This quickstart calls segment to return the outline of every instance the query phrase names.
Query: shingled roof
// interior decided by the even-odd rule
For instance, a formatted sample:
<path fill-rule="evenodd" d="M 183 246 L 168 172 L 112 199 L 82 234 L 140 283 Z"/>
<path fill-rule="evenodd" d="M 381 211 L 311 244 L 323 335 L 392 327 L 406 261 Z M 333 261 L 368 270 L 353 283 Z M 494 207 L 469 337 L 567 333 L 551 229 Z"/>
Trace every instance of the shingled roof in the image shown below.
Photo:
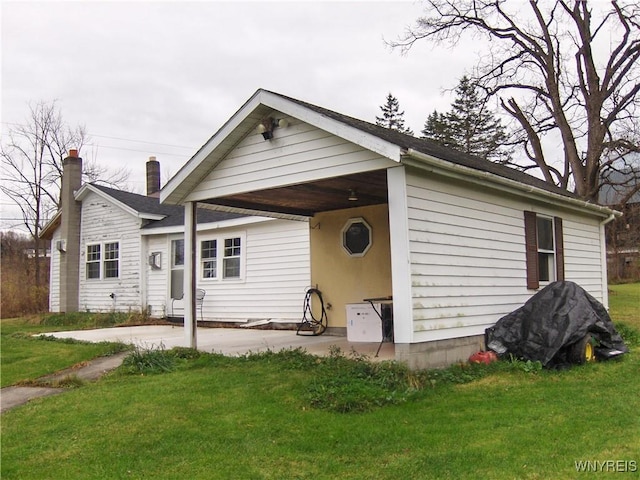
<path fill-rule="evenodd" d="M 143 214 L 160 215 L 165 216 L 162 219 L 149 222 L 142 228 L 149 229 L 184 225 L 184 207 L 179 205 L 172 205 L 160 204 L 158 198 L 151 197 L 115 189 L 93 183 L 91 185 L 118 201 L 138 212 Z M 217 211 L 202 208 L 198 208 L 197 213 L 197 224 L 213 223 L 247 216 L 241 214 Z"/>
<path fill-rule="evenodd" d="M 577 198 L 575 194 L 564 189 L 551 184 L 541 179 L 507 166 L 499 164 L 446 147 L 440 145 L 433 141 L 415 137 L 352 117 L 315 105 L 273 92 L 268 92 L 282 98 L 314 111 L 322 115 L 375 136 L 381 139 L 405 149 L 411 149 L 449 162 L 476 170 L 489 173 L 554 193 L 573 198 Z"/>

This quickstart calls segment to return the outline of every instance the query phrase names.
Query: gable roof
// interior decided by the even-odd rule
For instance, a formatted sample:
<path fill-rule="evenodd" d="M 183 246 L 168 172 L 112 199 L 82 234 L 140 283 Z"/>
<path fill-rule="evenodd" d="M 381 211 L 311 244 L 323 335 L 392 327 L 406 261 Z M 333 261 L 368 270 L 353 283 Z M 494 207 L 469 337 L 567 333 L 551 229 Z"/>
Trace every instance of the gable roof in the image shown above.
<path fill-rule="evenodd" d="M 107 197 L 119 204 L 120 207 L 139 217 L 159 220 L 168 216 L 176 215 L 184 208 L 174 205 L 166 205 L 160 204 L 158 198 L 146 196 L 108 187 L 94 183 L 87 183 L 80 189 L 76 195 L 76 200 L 81 201 L 89 191 L 96 193 L 101 196 Z"/>
<path fill-rule="evenodd" d="M 184 206 L 178 205 L 159 204 L 159 198 L 146 196 L 108 187 L 94 183 L 87 183 L 82 186 L 76 195 L 76 200 L 82 201 L 90 191 L 95 193 L 115 203 L 126 212 L 143 219 L 150 221 L 141 227 L 147 229 L 174 227 L 184 225 Z M 197 208 L 197 224 L 213 223 L 247 217 L 247 215 L 222 211 L 216 211 L 206 208 Z M 58 210 L 54 216 L 41 231 L 40 237 L 44 239 L 51 239 L 56 229 L 61 225 L 62 210 Z"/>
<path fill-rule="evenodd" d="M 155 220 L 143 226 L 146 229 L 160 228 L 184 225 L 184 207 L 180 205 L 176 205 L 160 204 L 159 198 L 146 196 L 94 184 L 89 184 L 108 195 L 117 201 L 138 212 L 140 217 Z M 247 217 L 246 215 L 221 211 L 216 211 L 205 208 L 197 208 L 197 223 L 201 224 L 218 222 L 240 218 Z"/>
<path fill-rule="evenodd" d="M 429 139 L 418 138 L 404 133 L 332 111 L 312 104 L 271 92 L 273 94 L 310 109 L 335 120 L 353 127 L 398 146 L 404 151 L 408 152 L 411 150 L 459 165 L 480 171 L 489 173 L 565 196 L 575 198 L 574 194 L 566 190 L 546 182 L 516 169 L 458 151 L 450 148 L 444 147 Z"/>
<path fill-rule="evenodd" d="M 458 166 L 510 180 L 519 184 L 532 187 L 568 198 L 576 198 L 574 194 L 521 171 L 444 147 L 432 141 L 411 136 L 293 98 L 263 89 L 259 89 L 196 153 L 178 172 L 161 191 L 161 203 L 180 204 L 188 194 L 248 133 L 252 131 L 263 118 L 275 110 L 293 117 L 346 139 L 399 163 L 403 162 L 409 157 L 415 157 L 414 153 L 419 153 L 419 161 L 423 162 L 430 157 Z"/>

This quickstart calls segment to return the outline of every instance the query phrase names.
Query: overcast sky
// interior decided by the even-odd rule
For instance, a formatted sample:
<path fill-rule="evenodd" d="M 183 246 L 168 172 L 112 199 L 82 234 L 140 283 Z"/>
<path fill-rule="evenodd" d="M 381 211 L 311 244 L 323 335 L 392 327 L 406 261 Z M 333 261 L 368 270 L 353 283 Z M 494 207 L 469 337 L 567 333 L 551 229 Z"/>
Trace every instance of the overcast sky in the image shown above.
<path fill-rule="evenodd" d="M 224 2 L 212 1 L 188 2 L 59 2 L 1 1 L 2 74 L 1 79 L 1 122 L 3 137 L 12 125 L 24 123 L 29 113 L 29 102 L 57 100 L 64 119 L 71 125 L 84 124 L 92 140 L 81 152 L 83 158 L 93 158 L 106 165 L 127 165 L 131 171 L 131 190 L 144 194 L 144 163 L 153 154 L 161 163 L 163 182 L 180 168 L 258 88 L 264 88 L 374 123 L 388 92 L 397 97 L 405 114 L 405 123 L 417 133 L 432 110 L 448 110 L 453 96 L 444 90 L 454 88 L 461 76 L 475 64 L 475 46 L 462 44 L 452 51 L 422 43 L 405 56 L 388 48 L 383 41 L 396 39 L 423 12 L 420 2 L 341 2 L 297 1 Z M 14 216 L 3 197 L 1 228 L 6 228 Z"/>

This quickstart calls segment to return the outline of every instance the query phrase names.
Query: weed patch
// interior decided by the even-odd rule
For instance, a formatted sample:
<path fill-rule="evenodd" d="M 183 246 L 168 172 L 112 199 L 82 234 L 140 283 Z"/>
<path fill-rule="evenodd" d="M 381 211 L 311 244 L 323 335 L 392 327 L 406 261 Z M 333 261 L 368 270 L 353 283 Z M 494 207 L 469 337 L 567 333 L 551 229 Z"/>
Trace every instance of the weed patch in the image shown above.
<path fill-rule="evenodd" d="M 640 331 L 627 323 L 620 322 L 615 324 L 615 328 L 622 338 L 628 348 L 640 346 Z"/>
<path fill-rule="evenodd" d="M 40 379 L 21 382 L 17 385 L 23 386 L 38 387 L 61 388 L 77 388 L 82 386 L 86 384 L 85 380 L 81 379 L 81 378 L 74 374 L 70 374 L 65 376 L 61 378 L 57 378 L 52 380 L 40 380 Z"/>
<path fill-rule="evenodd" d="M 125 357 L 122 366 L 124 372 L 130 374 L 155 374 L 171 372 L 175 370 L 177 357 L 169 351 L 166 350 L 162 344 L 159 347 L 146 349 L 139 346 L 136 346 L 132 353 Z"/>

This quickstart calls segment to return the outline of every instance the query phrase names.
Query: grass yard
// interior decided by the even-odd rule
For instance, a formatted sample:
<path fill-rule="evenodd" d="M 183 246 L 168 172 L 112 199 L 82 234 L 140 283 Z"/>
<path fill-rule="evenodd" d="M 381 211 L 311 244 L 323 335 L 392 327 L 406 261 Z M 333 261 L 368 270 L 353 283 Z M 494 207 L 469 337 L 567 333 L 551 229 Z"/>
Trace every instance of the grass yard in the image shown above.
<path fill-rule="evenodd" d="M 640 467 L 640 347 L 636 342 L 630 353 L 619 360 L 588 365 L 565 371 L 541 371 L 523 363 L 470 367 L 457 367 L 423 376 L 425 388 L 409 393 L 397 402 L 358 413 L 341 413 L 312 406 L 319 400 L 362 400 L 349 397 L 375 397 L 381 385 L 394 381 L 397 370 L 380 367 L 373 377 L 365 376 L 366 364 L 361 359 L 349 360 L 339 357 L 321 360 L 294 352 L 231 358 L 208 354 L 191 359 L 188 351 L 179 352 L 172 372 L 156 374 L 148 372 L 150 356 L 137 358 L 107 378 L 60 395 L 33 402 L 2 414 L 2 479 L 110 479 L 114 478 L 217 479 L 237 478 L 274 479 L 290 478 L 393 479 L 403 478 L 574 479 L 589 474 L 576 470 L 576 462 L 590 462 L 591 468 L 621 472 L 620 478 L 637 478 Z M 618 314 L 632 330 L 640 325 L 640 284 L 612 287 L 612 317 L 618 321 Z M 166 352 L 156 352 L 161 360 Z"/>
<path fill-rule="evenodd" d="M 46 341 L 32 336 L 41 332 L 63 329 L 71 325 L 60 325 L 59 316 L 46 317 L 43 323 L 39 317 L 33 317 L 29 319 L 5 319 L 1 320 L 0 341 L 0 385 L 3 387 L 35 379 L 97 357 L 121 351 L 126 347 L 120 344 L 106 343 L 93 344 L 69 341 Z M 75 328 L 79 323 L 82 327 L 83 322 L 75 320 L 71 324 Z M 91 317 L 84 315 L 84 324 Z"/>
<path fill-rule="evenodd" d="M 640 283 L 628 283 L 630 284 L 611 285 L 609 288 L 610 314 L 615 323 L 620 322 L 627 324 L 640 331 Z"/>

